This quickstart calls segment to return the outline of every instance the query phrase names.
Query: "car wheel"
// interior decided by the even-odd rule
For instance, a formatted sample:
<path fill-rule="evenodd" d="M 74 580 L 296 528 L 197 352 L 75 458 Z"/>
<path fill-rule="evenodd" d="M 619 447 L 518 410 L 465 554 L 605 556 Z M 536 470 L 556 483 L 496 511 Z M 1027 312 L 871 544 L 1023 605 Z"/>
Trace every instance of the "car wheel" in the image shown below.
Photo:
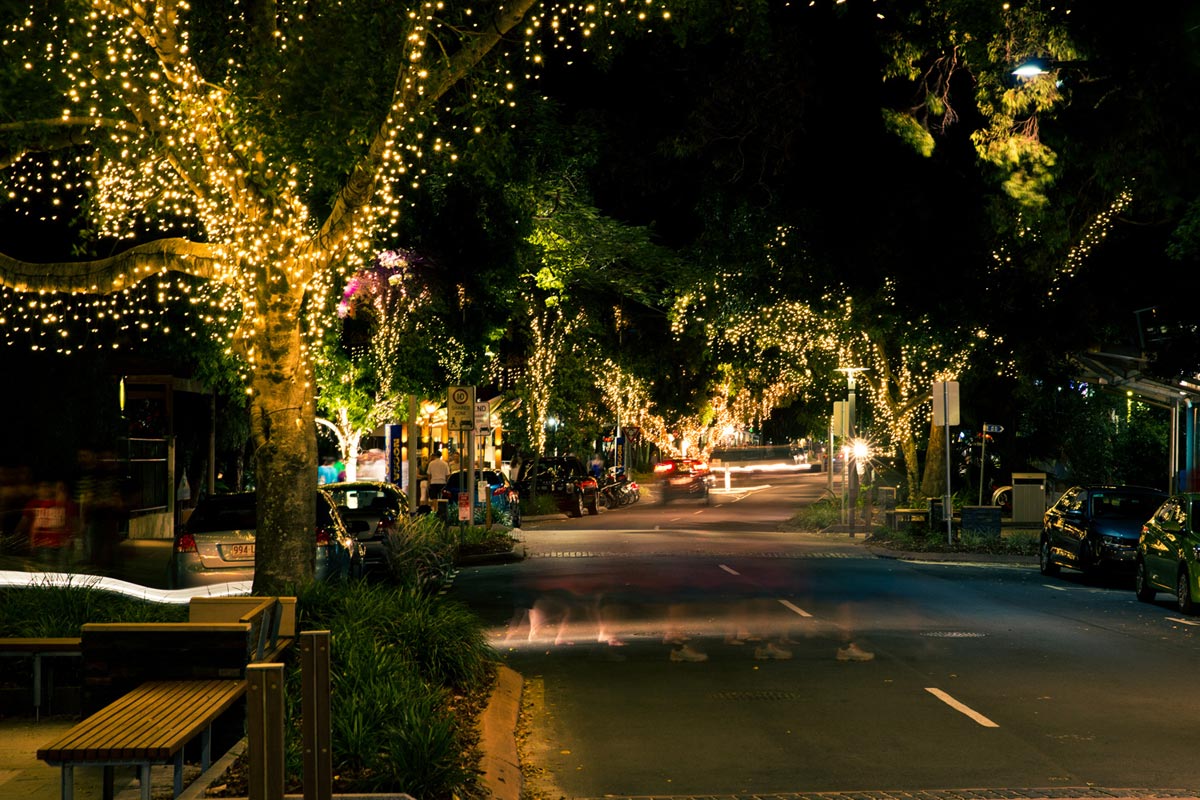
<path fill-rule="evenodd" d="M 1048 576 L 1053 576 L 1058 574 L 1060 570 L 1059 566 L 1053 559 L 1049 537 L 1043 536 L 1039 550 L 1039 566 L 1041 574 Z"/>
<path fill-rule="evenodd" d="M 587 505 L 587 511 L 589 515 L 597 515 L 599 512 L 598 501 L 598 494 L 593 494 L 590 501 Z"/>
<path fill-rule="evenodd" d="M 584 512 L 584 502 L 582 493 L 577 493 L 574 497 L 574 503 L 571 515 L 575 517 L 582 517 Z"/>
<path fill-rule="evenodd" d="M 1143 560 L 1139 559 L 1136 564 L 1135 579 L 1135 592 L 1138 599 L 1143 602 L 1152 602 L 1157 591 L 1150 585 L 1145 564 Z"/>
<path fill-rule="evenodd" d="M 1195 604 L 1191 596 L 1190 581 L 1188 568 L 1185 564 L 1180 566 L 1176 584 L 1176 597 L 1178 609 L 1181 613 L 1190 615 L 1196 612 Z"/>

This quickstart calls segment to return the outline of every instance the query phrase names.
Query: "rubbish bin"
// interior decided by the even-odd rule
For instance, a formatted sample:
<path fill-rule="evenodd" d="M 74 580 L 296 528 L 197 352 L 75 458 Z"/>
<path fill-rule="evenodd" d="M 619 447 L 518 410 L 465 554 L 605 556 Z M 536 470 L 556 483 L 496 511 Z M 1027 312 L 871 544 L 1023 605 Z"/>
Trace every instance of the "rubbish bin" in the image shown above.
<path fill-rule="evenodd" d="M 943 514 L 944 503 L 942 498 L 928 498 L 927 527 L 933 531 L 940 528 L 945 529 L 945 518 Z"/>
<path fill-rule="evenodd" d="M 1013 473 L 1012 480 L 1012 519 L 1014 523 L 1040 523 L 1046 510 L 1046 473 Z"/>

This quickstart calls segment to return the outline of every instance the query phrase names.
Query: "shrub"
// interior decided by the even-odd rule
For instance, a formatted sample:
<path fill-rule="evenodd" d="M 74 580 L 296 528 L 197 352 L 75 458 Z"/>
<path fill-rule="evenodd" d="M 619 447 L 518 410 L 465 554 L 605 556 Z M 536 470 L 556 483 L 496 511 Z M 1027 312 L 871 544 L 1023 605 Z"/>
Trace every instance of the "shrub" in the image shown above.
<path fill-rule="evenodd" d="M 398 527 L 389 534 L 385 549 L 390 574 L 397 584 L 423 590 L 439 585 L 453 565 L 456 552 L 456 541 L 443 522 L 433 514 L 398 520 Z"/>
<path fill-rule="evenodd" d="M 186 605 L 169 605 L 157 604 L 91 588 L 89 576 L 80 576 L 79 584 L 37 586 L 0 589 L 0 635 L 12 637 L 49 637 L 78 636 L 83 624 L 90 622 L 170 622 L 187 621 Z"/>
<path fill-rule="evenodd" d="M 797 510 L 785 525 L 788 529 L 806 531 L 823 531 L 841 520 L 841 502 L 839 498 L 833 497 L 827 497 Z"/>
<path fill-rule="evenodd" d="M 299 630 L 329 630 L 331 646 L 331 734 L 336 793 L 407 793 L 419 798 L 470 796 L 474 790 L 474 729 L 464 707 L 463 695 L 483 695 L 493 670 L 492 656 L 480 623 L 464 606 L 408 588 L 360 582 L 314 584 L 299 597 Z M 287 738 L 287 771 L 291 779 L 288 792 L 298 792 L 303 763 L 302 742 L 298 724 L 301 718 L 301 675 L 294 658 L 286 669 L 288 713 L 293 729 Z"/>

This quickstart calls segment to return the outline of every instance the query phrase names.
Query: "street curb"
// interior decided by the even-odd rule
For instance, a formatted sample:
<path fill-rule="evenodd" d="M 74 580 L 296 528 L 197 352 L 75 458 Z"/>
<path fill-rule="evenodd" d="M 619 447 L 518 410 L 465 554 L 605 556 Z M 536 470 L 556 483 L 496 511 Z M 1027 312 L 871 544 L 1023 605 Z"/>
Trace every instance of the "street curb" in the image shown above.
<path fill-rule="evenodd" d="M 502 664 L 498 669 L 495 686 L 479 723 L 482 753 L 481 764 L 481 780 L 486 796 L 495 800 L 520 800 L 522 789 L 522 779 L 515 733 L 517 725 L 523 684 L 522 675 Z"/>
<path fill-rule="evenodd" d="M 887 559 L 936 563 L 952 562 L 957 563 L 992 564 L 1020 566 L 1038 565 L 1038 557 L 1021 555 L 955 552 L 922 552 L 893 550 L 875 545 L 864 544 L 865 548 L 874 556 Z"/>

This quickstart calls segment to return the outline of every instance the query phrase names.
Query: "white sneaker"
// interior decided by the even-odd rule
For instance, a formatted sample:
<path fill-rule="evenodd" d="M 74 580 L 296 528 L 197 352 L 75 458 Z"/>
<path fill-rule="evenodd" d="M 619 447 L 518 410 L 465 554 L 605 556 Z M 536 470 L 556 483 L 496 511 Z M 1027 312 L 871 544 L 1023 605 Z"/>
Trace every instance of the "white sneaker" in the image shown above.
<path fill-rule="evenodd" d="M 678 649 L 672 650 L 670 654 L 670 660 L 677 662 L 702 662 L 708 660 L 708 655 L 695 650 L 688 645 L 684 645 Z"/>
<path fill-rule="evenodd" d="M 837 650 L 837 660 L 842 661 L 858 661 L 863 662 L 872 660 L 875 656 L 874 653 L 865 651 L 858 647 L 854 642 L 846 646 Z"/>
<path fill-rule="evenodd" d="M 792 652 L 774 643 L 768 643 L 767 645 L 755 648 L 755 659 L 760 660 L 766 660 L 770 659 L 781 660 L 790 660 L 793 656 Z"/>

